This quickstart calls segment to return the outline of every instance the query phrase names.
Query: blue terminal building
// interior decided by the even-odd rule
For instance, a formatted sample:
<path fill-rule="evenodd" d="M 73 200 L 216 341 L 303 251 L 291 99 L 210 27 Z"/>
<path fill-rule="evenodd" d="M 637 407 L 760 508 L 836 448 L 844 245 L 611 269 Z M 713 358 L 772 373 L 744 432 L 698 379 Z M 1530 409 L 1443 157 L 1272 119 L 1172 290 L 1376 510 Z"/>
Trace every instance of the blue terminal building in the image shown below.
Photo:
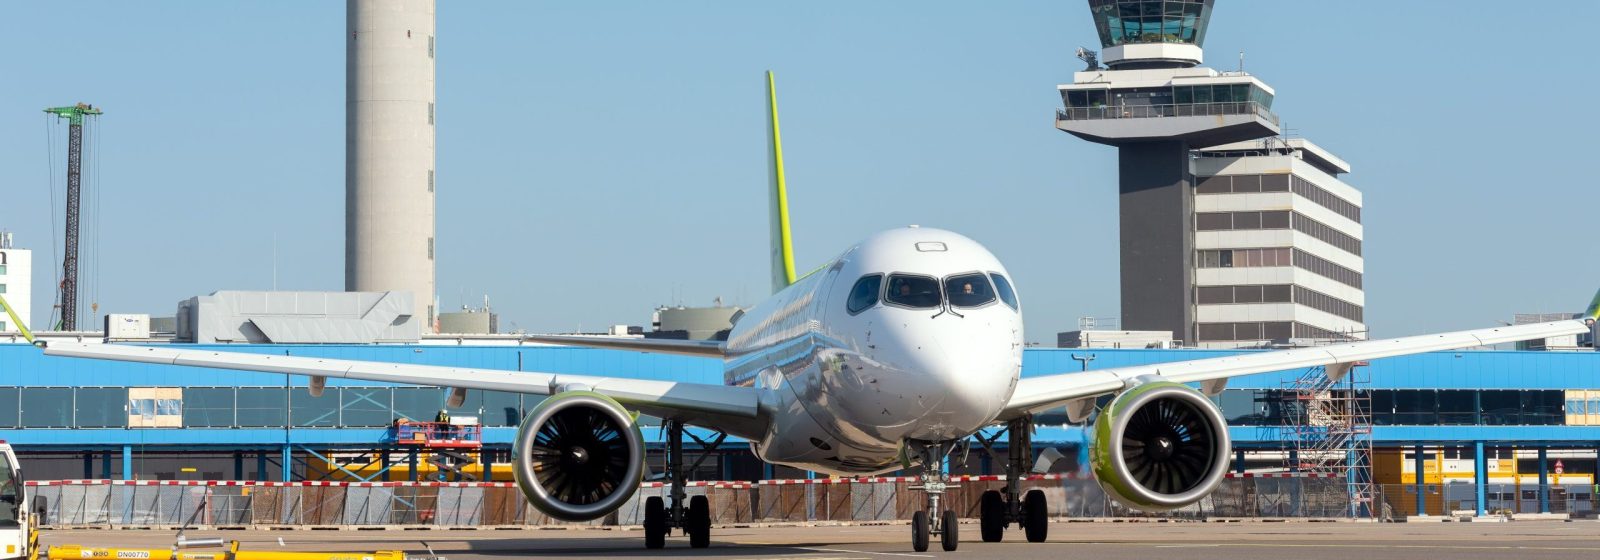
<path fill-rule="evenodd" d="M 433 421 L 442 408 L 454 417 L 474 417 L 482 427 L 472 475 L 507 478 L 504 464 L 518 420 L 543 397 L 493 392 L 470 392 L 461 407 L 446 407 L 449 390 L 330 379 L 321 396 L 313 396 L 305 377 L 209 369 L 47 357 L 29 344 L 0 344 L 0 438 L 16 446 L 34 479 L 239 479 L 254 480 L 451 478 L 467 474 L 441 470 L 429 455 L 450 452 L 409 445 L 396 429 L 397 420 Z M 1362 405 L 1377 483 L 1406 484 L 1443 484 L 1460 481 L 1531 483 L 1542 473 L 1567 486 L 1593 486 L 1600 435 L 1600 354 L 1592 351 L 1516 351 L 1470 350 L 1381 359 L 1357 368 L 1352 384 L 1331 389 Z M 481 343 L 341 345 L 187 345 L 232 351 L 464 367 L 630 377 L 719 384 L 722 364 L 710 359 L 593 349 L 521 345 L 509 339 Z M 1216 398 L 1229 422 L 1240 471 L 1290 470 L 1305 415 L 1295 397 L 1297 383 L 1309 377 L 1307 371 L 1284 371 L 1235 379 Z M 1221 356 L 1250 350 L 1154 349 L 1028 349 L 1024 361 L 1024 376 Z M 807 473 L 761 465 L 737 440 L 725 443 L 694 475 L 701 479 L 799 478 Z M 1036 446 L 1057 448 L 1066 455 L 1055 470 L 1079 470 L 1087 432 L 1046 414 L 1034 439 Z M 998 468 L 977 456 L 958 471 L 995 472 Z M 659 445 L 662 435 L 645 419 L 647 438 Z"/>

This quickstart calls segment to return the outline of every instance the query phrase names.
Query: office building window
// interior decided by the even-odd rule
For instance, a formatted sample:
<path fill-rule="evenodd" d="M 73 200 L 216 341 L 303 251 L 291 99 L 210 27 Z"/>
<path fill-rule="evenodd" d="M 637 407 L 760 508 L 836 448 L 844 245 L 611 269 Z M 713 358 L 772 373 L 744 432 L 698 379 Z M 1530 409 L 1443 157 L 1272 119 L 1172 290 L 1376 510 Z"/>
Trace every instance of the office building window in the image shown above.
<path fill-rule="evenodd" d="M 6 290 L 6 284 L 2 283 L 0 283 L 0 294 L 4 294 L 7 293 Z"/>
<path fill-rule="evenodd" d="M 290 391 L 291 422 L 294 427 L 335 427 L 339 425 L 340 391 L 336 388 L 326 388 L 321 396 L 312 397 L 308 387 L 297 387 Z"/>
<path fill-rule="evenodd" d="M 15 428 L 20 427 L 20 389 L 13 387 L 0 387 L 0 428 Z"/>
<path fill-rule="evenodd" d="M 7 266 L 9 265 L 4 264 L 0 264 L 0 275 L 6 275 L 7 273 Z"/>
<path fill-rule="evenodd" d="M 21 389 L 21 412 L 20 427 L 25 428 L 67 428 L 72 426 L 72 416 L 74 411 L 73 398 L 73 388 L 50 388 L 26 387 Z"/>
<path fill-rule="evenodd" d="M 185 406 L 183 426 L 187 428 L 230 428 L 234 426 L 235 399 L 235 389 L 230 387 L 218 388 L 184 388 L 183 393 Z"/>
<path fill-rule="evenodd" d="M 430 102 L 428 105 L 428 124 L 433 125 L 435 124 L 435 115 L 434 117 L 435 108 L 434 103 Z"/>
<path fill-rule="evenodd" d="M 285 388 L 242 387 L 237 389 L 237 425 L 242 428 L 251 427 L 284 427 L 287 419 L 287 412 L 289 403 L 288 394 Z"/>
<path fill-rule="evenodd" d="M 441 389 L 429 387 L 402 387 L 393 389 L 394 414 L 396 418 L 418 421 L 431 421 L 435 419 L 439 410 L 444 408 L 445 396 Z"/>
<path fill-rule="evenodd" d="M 128 388 L 77 388 L 74 401 L 76 410 L 74 426 L 80 428 L 123 428 L 128 426 Z"/>
<path fill-rule="evenodd" d="M 393 421 L 392 402 L 392 392 L 390 388 L 354 387 L 341 388 L 341 427 L 385 427 Z"/>
<path fill-rule="evenodd" d="M 431 169 L 427 172 L 427 190 L 431 193 L 435 191 L 435 171 Z"/>

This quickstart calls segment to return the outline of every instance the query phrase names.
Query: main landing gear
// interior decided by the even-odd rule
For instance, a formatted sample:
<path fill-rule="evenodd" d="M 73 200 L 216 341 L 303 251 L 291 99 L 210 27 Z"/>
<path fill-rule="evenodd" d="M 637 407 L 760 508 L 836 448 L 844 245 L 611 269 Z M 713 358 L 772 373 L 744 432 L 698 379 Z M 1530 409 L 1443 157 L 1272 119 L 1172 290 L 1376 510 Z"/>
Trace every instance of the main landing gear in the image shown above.
<path fill-rule="evenodd" d="M 944 468 L 944 459 L 953 447 L 950 443 L 920 442 L 912 444 L 912 450 L 920 455 L 921 467 L 918 484 L 908 487 L 923 490 L 926 497 L 926 509 L 914 512 L 912 519 L 912 545 L 916 552 L 928 551 L 931 536 L 938 536 L 943 551 L 955 551 L 959 543 L 959 525 L 956 511 L 951 509 L 939 510 L 945 490 L 956 487 L 949 483 L 949 477 Z"/>
<path fill-rule="evenodd" d="M 667 420 L 664 427 L 668 433 L 666 455 L 666 471 L 664 475 L 668 482 L 668 497 L 671 502 L 670 508 L 662 497 L 647 497 L 644 504 L 644 527 L 646 548 L 659 549 L 664 547 L 666 538 L 674 528 L 682 529 L 689 539 L 692 548 L 707 548 L 710 543 L 711 518 L 708 499 L 705 495 L 687 497 L 687 472 L 693 472 L 726 438 L 726 434 L 719 433 L 710 443 L 685 431 L 681 421 Z M 683 466 L 683 453 L 682 444 L 685 436 L 692 439 L 701 446 L 702 452 L 686 470 Z"/>
<path fill-rule="evenodd" d="M 1043 490 L 1029 490 L 1025 495 L 1021 491 L 1021 480 L 1032 461 L 1032 431 L 1031 416 L 1009 421 L 1004 431 L 986 439 L 980 433 L 978 439 L 988 453 L 997 460 L 1005 462 L 1006 486 L 1003 492 L 994 490 L 987 491 L 980 497 L 980 530 L 983 542 L 1000 542 L 1007 527 L 1014 522 L 1023 529 L 1027 540 L 1031 542 L 1045 542 L 1048 531 L 1048 508 Z M 1003 458 L 994 451 L 993 444 L 1002 435 L 1008 436 L 1008 456 Z"/>

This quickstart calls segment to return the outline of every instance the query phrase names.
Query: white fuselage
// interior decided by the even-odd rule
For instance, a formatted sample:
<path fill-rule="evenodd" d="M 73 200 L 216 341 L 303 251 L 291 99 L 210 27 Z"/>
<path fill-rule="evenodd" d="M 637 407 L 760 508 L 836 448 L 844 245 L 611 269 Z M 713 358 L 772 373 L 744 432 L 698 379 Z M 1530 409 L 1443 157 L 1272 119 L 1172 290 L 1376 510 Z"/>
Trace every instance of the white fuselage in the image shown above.
<path fill-rule="evenodd" d="M 726 384 L 762 388 L 762 413 L 770 415 L 766 435 L 752 442 L 753 451 L 765 461 L 833 474 L 872 474 L 901 469 L 903 448 L 907 442 L 945 442 L 963 438 L 994 421 L 1010 398 L 1020 376 L 1023 342 L 1021 313 L 1007 271 L 991 253 L 973 240 L 945 230 L 911 227 L 882 232 L 867 239 L 739 317 L 727 339 Z"/>

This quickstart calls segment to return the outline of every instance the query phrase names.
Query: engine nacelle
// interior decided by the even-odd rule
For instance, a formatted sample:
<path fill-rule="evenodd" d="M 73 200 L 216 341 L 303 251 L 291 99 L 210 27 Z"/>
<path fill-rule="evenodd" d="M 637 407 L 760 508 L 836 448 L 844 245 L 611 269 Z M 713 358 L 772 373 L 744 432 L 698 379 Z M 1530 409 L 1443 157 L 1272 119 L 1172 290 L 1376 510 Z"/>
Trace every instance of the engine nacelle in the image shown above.
<path fill-rule="evenodd" d="M 550 397 L 529 413 L 520 425 L 513 447 L 513 471 L 517 484 L 532 505 L 554 518 L 569 521 L 584 521 L 599 518 L 621 507 L 637 490 L 643 478 L 645 452 L 643 437 L 634 417 L 613 399 L 592 391 L 568 391 Z"/>
<path fill-rule="evenodd" d="M 1201 393 L 1183 384 L 1155 380 L 1137 386 L 1116 397 L 1101 413 L 1094 426 L 1094 441 L 1090 451 L 1092 467 L 1098 482 L 1106 492 L 1127 506 L 1144 510 L 1165 511 L 1195 503 L 1213 491 L 1226 474 L 1230 447 L 1226 423 L 1219 409 Z"/>

